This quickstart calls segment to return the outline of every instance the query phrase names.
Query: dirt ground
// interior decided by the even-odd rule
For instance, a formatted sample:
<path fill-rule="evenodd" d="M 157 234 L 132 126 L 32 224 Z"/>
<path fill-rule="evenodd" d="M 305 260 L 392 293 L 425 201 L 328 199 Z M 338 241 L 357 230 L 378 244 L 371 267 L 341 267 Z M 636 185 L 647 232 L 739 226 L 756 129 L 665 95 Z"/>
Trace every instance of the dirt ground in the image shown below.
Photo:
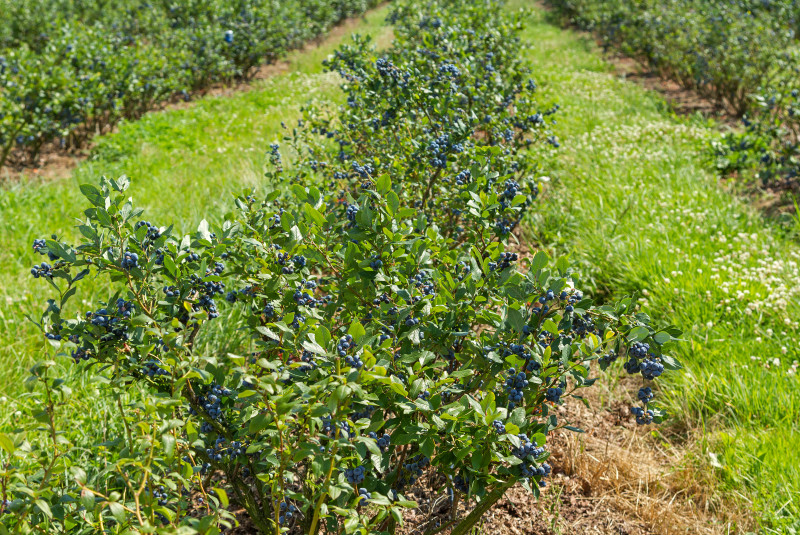
<path fill-rule="evenodd" d="M 485 514 L 480 533 L 484 535 L 598 535 L 602 534 L 633 535 L 657 534 L 662 535 L 736 533 L 752 521 L 744 514 L 725 506 L 717 517 L 710 510 L 720 505 L 715 502 L 709 477 L 693 472 L 681 448 L 654 428 L 637 426 L 629 412 L 631 393 L 635 393 L 639 383 L 627 377 L 619 381 L 612 389 L 587 395 L 588 408 L 574 398 L 558 409 L 560 423 L 569 422 L 587 432 L 580 434 L 561 429 L 547 439 L 553 473 L 539 500 L 520 486 L 513 487 L 502 501 Z M 420 488 L 415 497 L 422 507 L 407 514 L 407 525 L 403 531 L 404 535 L 422 535 L 424 531 L 417 528 L 426 515 L 431 499 Z M 442 524 L 450 512 L 448 507 L 441 507 L 440 517 Z M 603 406 L 603 399 L 620 400 Z"/>

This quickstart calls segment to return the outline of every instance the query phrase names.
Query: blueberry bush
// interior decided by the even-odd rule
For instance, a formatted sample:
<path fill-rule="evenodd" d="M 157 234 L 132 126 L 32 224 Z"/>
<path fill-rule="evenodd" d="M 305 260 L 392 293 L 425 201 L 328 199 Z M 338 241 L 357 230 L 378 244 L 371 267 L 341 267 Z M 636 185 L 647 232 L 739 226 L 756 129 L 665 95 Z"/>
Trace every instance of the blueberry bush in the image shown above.
<path fill-rule="evenodd" d="M 751 106 L 750 96 L 761 89 L 773 86 L 786 72 L 785 62 L 792 60 L 790 51 L 796 48 L 797 21 L 800 16 L 800 6 L 793 0 L 763 2 L 759 0 L 718 1 L 670 0 L 666 2 L 621 0 L 602 1 L 590 0 L 549 0 L 557 14 L 582 28 L 597 32 L 606 47 L 618 48 L 664 77 L 675 80 L 685 87 L 694 90 L 734 114 L 743 115 Z"/>
<path fill-rule="evenodd" d="M 189 0 L 167 1 L 130 0 L 112 5 L 103 0 L 76 2 L 69 0 L 4 0 L 0 5 L 4 18 L 0 25 L 0 168 L 5 164 L 35 165 L 44 149 L 69 150 L 84 147 L 93 135 L 110 130 L 122 119 L 134 119 L 170 99 L 190 100 L 192 92 L 214 83 L 251 78 L 260 65 L 276 61 L 288 51 L 326 32 L 333 24 L 376 5 L 377 0 L 299 0 L 291 2 L 267 2 L 250 0 L 194 2 Z"/>
<path fill-rule="evenodd" d="M 797 95 L 800 90 L 800 45 L 798 41 L 800 26 L 800 4 L 795 0 L 753 0 L 721 1 L 671 0 L 666 2 L 619 0 L 548 0 L 561 19 L 598 34 L 605 48 L 618 49 L 665 78 L 673 80 L 706 98 L 723 110 L 742 120 L 742 128 L 734 129 L 712 142 L 711 152 L 717 169 L 724 174 L 751 177 L 772 188 L 796 190 L 798 173 L 798 120 Z"/>
<path fill-rule="evenodd" d="M 800 183 L 800 90 L 795 78 L 794 83 L 782 84 L 754 97 L 755 106 L 749 114 L 742 118 L 742 128 L 725 133 L 721 138 L 712 141 L 712 153 L 716 167 L 725 175 L 752 176 L 760 185 L 797 194 Z M 800 77 L 800 71 L 795 74 Z"/>
<path fill-rule="evenodd" d="M 465 534 L 518 481 L 536 494 L 549 474 L 547 436 L 559 428 L 581 431 L 558 419 L 553 409 L 595 382 L 592 372 L 619 362 L 644 381 L 631 412 L 642 426 L 665 417 L 653 403 L 652 380 L 679 364 L 668 354 L 680 333 L 673 327 L 656 330 L 630 297 L 616 304 L 597 305 L 580 293 L 567 258 L 552 261 L 545 253 L 521 254 L 513 231 L 537 196 L 536 155 L 559 144 L 552 132 L 555 106 L 538 107 L 530 69 L 518 58 L 520 21 L 498 2 L 406 0 L 392 9 L 396 41 L 380 54 L 363 39 L 340 49 L 326 64 L 340 74 L 347 103 L 337 109 L 308 105 L 300 122 L 269 148 L 266 192 L 244 191 L 224 219 L 182 236 L 172 227 L 148 221 L 126 194 L 126 177 L 81 186 L 89 204 L 78 227 L 83 240 L 74 245 L 54 237 L 33 242 L 34 254 L 47 256 L 30 270 L 32 276 L 53 287 L 54 295 L 36 324 L 41 328 L 47 357 L 31 370 L 30 424 L 0 437 L 0 529 L 10 532 L 129 533 L 216 533 L 237 521 L 229 510 L 231 501 L 246 512 L 239 518 L 260 533 L 395 533 L 415 489 L 424 486 L 450 503 L 448 521 L 421 523 L 422 532 Z M 71 382 L 92 380 L 116 409 L 102 424 L 102 441 L 85 439 L 80 429 L 58 429 L 55 414 L 82 406 L 71 399 Z M 87 310 L 75 297 L 80 285 L 109 281 L 108 297 Z M 57 358 L 72 363 L 64 374 Z"/>

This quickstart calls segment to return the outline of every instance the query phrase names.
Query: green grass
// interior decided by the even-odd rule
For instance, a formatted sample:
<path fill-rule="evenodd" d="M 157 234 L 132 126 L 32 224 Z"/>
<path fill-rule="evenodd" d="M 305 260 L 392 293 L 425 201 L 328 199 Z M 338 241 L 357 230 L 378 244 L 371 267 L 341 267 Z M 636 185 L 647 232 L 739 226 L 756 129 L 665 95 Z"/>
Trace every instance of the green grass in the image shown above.
<path fill-rule="evenodd" d="M 558 254 L 570 253 L 587 284 L 600 296 L 645 295 L 644 309 L 662 323 L 674 323 L 686 332 L 678 355 L 686 369 L 665 379 L 662 397 L 680 431 L 693 431 L 702 438 L 692 446 L 699 462 L 715 468 L 730 496 L 743 495 L 765 526 L 784 527 L 800 515 L 800 466 L 793 454 L 800 450 L 800 384 L 791 364 L 798 359 L 800 313 L 798 275 L 800 256 L 797 245 L 766 223 L 759 212 L 721 186 L 704 162 L 703 150 L 714 129 L 701 121 L 675 117 L 657 94 L 617 78 L 592 43 L 583 36 L 551 26 L 538 12 L 525 33 L 534 46 L 527 52 L 545 94 L 561 104 L 557 128 L 563 148 L 549 167 L 552 180 L 535 216 L 529 222 L 530 237 Z"/>
<path fill-rule="evenodd" d="M 320 47 L 290 54 L 288 73 L 254 83 L 251 90 L 224 97 L 199 99 L 187 108 L 148 114 L 139 121 L 122 125 L 117 133 L 97 139 L 96 156 L 80 165 L 69 179 L 58 180 L 24 179 L 0 188 L 0 315 L 0 396 L 14 400 L 22 391 L 21 382 L 27 375 L 28 364 L 42 358 L 42 336 L 24 316 L 40 314 L 53 291 L 48 285 L 32 278 L 29 272 L 31 266 L 44 258 L 32 253 L 32 239 L 56 233 L 61 236 L 76 236 L 75 221 L 85 204 L 78 187 L 80 183 L 96 182 L 101 175 L 113 177 L 125 174 L 133 179 L 129 193 L 145 211 L 144 218 L 162 225 L 174 224 L 177 230 L 194 230 L 201 219 L 221 217 L 231 206 L 232 196 L 245 188 L 264 186 L 263 169 L 270 143 L 280 141 L 283 135 L 282 120 L 290 128 L 300 114 L 300 108 L 310 100 L 338 102 L 341 96 L 336 75 L 323 72 L 322 60 L 350 36 L 348 32 L 344 37 L 325 40 Z M 355 30 L 364 35 L 372 35 L 380 45 L 391 39 L 391 31 L 383 24 L 389 8 L 383 7 L 369 12 Z"/>

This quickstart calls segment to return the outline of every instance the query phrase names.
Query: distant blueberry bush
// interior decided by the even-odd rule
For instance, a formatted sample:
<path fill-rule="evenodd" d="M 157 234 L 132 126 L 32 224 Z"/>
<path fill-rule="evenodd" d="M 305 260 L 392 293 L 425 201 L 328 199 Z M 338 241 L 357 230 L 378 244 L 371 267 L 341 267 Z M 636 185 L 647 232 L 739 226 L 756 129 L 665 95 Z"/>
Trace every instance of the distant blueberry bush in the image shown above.
<path fill-rule="evenodd" d="M 629 55 L 665 78 L 674 80 L 705 97 L 718 107 L 742 119 L 742 127 L 713 140 L 711 145 L 715 167 L 723 174 L 753 176 L 763 185 L 796 191 L 800 169 L 800 124 L 797 95 L 800 88 L 800 58 L 797 47 L 800 28 L 800 3 L 794 0 L 702 0 L 635 1 L 631 0 L 547 0 L 558 16 L 598 35 L 606 48 L 616 48 Z"/>
<path fill-rule="evenodd" d="M 800 93 L 798 80 L 800 69 L 798 69 L 790 83 L 781 85 L 754 97 L 755 107 L 742 120 L 742 129 L 732 129 L 719 138 L 712 141 L 713 156 L 716 166 L 723 174 L 752 176 L 762 185 L 796 194 L 800 185 Z"/>
<path fill-rule="evenodd" d="M 299 156 L 284 166 L 281 145 L 270 146 L 269 193 L 244 192 L 235 199 L 235 209 L 214 226 L 204 221 L 190 236 L 143 220 L 143 213 L 125 194 L 127 178 L 81 186 L 90 206 L 78 228 L 83 238 L 77 246 L 55 239 L 35 242 L 35 251 L 55 256 L 46 278 L 57 293 L 38 322 L 49 344 L 83 369 L 93 369 L 119 408 L 99 459 L 60 436 L 53 417 L 68 386 L 50 360 L 32 369 L 32 379 L 47 400 L 39 418 L 48 440 L 0 435 L 0 446 L 6 453 L 0 484 L 6 530 L 21 531 L 211 533 L 232 522 L 228 497 L 246 511 L 246 519 L 260 533 L 395 533 L 415 485 L 425 484 L 451 502 L 452 516 L 444 526 L 422 525 L 423 531 L 451 527 L 454 534 L 464 534 L 518 481 L 537 494 L 550 472 L 547 434 L 564 426 L 552 409 L 578 390 L 592 385 L 594 360 L 604 369 L 620 358 L 646 382 L 679 365 L 666 353 L 680 332 L 654 329 L 629 298 L 613 305 L 596 306 L 575 287 L 567 258 L 552 262 L 543 251 L 526 257 L 514 249 L 514 229 L 536 196 L 535 151 L 548 138 L 554 106 L 539 112 L 528 67 L 519 60 L 518 20 L 506 13 L 498 1 L 418 2 L 411 0 L 391 11 L 397 40 L 389 50 L 377 54 L 364 39 L 337 52 L 327 65 L 342 75 L 347 103 L 338 110 L 309 107 L 282 144 Z M 107 278 L 112 289 L 96 311 L 68 312 L 80 284 Z M 642 425 L 664 417 L 652 404 L 652 388 L 643 385 L 634 414 Z M 467 504 L 467 515 L 458 517 L 459 504 Z"/>
<path fill-rule="evenodd" d="M 124 0 L 111 4 L 103 0 L 69 2 L 62 0 L 0 0 L 0 12 L 4 15 L 0 25 L 0 168 L 6 163 L 35 166 L 44 148 L 71 149 L 84 147 L 92 135 L 111 129 L 122 119 L 134 119 L 172 98 L 190 99 L 192 90 L 202 89 L 215 82 L 251 78 L 261 64 L 274 62 L 286 53 L 328 30 L 333 24 L 376 5 L 376 0 L 295 0 L 288 2 L 253 0 L 224 0 L 153 2 L 145 0 Z"/>

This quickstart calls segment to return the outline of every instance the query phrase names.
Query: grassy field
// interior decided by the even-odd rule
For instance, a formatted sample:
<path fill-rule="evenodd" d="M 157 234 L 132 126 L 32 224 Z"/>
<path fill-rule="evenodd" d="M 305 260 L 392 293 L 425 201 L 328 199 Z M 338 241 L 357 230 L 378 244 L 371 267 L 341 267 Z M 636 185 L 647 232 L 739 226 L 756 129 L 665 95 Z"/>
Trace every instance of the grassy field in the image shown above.
<path fill-rule="evenodd" d="M 57 180 L 32 179 L 17 181 L 0 188 L 0 286 L 0 374 L 3 396 L 12 400 L 21 392 L 21 379 L 27 376 L 27 365 L 41 356 L 41 335 L 24 316 L 40 314 L 51 289 L 30 276 L 30 267 L 41 260 L 31 249 L 33 239 L 56 233 L 67 236 L 75 235 L 74 222 L 85 203 L 77 184 L 96 181 L 102 175 L 113 177 L 125 174 L 132 178 L 131 196 L 146 210 L 145 217 L 160 224 L 173 224 L 179 229 L 194 229 L 202 218 L 222 215 L 231 205 L 232 196 L 247 187 L 262 185 L 263 168 L 270 143 L 280 141 L 283 135 L 282 121 L 289 127 L 303 105 L 312 99 L 336 101 L 340 96 L 336 75 L 323 72 L 322 60 L 352 34 L 339 28 L 319 46 L 290 54 L 285 73 L 254 83 L 250 90 L 227 96 L 200 99 L 186 108 L 148 114 L 142 120 L 122 125 L 117 133 L 97 139 L 96 156 L 80 165 L 69 179 Z M 383 24 L 388 8 L 384 7 L 370 12 L 364 20 L 348 29 L 375 37 L 377 42 L 387 44 L 392 35 Z"/>
<path fill-rule="evenodd" d="M 643 308 L 661 322 L 675 324 L 684 330 L 686 341 L 679 352 L 686 369 L 667 378 L 662 397 L 674 419 L 675 430 L 692 439 L 687 444 L 699 462 L 717 471 L 729 496 L 739 496 L 771 527 L 795 524 L 800 512 L 800 465 L 793 456 L 800 448 L 800 392 L 797 373 L 800 316 L 798 276 L 800 253 L 796 242 L 786 239 L 743 199 L 724 189 L 704 164 L 702 153 L 713 128 L 701 121 L 674 117 L 658 95 L 618 78 L 588 38 L 548 25 L 541 11 L 533 16 L 526 35 L 534 45 L 528 52 L 545 93 L 562 105 L 558 127 L 563 149 L 551 166 L 551 182 L 543 204 L 527 226 L 532 240 L 560 253 L 569 252 L 581 268 L 584 281 L 600 296 L 636 294 L 644 296 Z"/>
<path fill-rule="evenodd" d="M 674 418 L 672 428 L 683 437 L 697 464 L 716 470 L 728 496 L 737 496 L 777 531 L 800 514 L 800 469 L 792 454 L 800 448 L 798 425 L 800 402 L 795 360 L 798 356 L 798 246 L 767 226 L 758 212 L 719 185 L 702 160 L 702 147 L 714 130 L 710 125 L 674 117 L 658 96 L 617 78 L 592 44 L 583 37 L 551 26 L 539 11 L 531 16 L 526 36 L 534 46 L 524 51 L 535 65 L 534 76 L 547 96 L 562 105 L 557 127 L 563 149 L 549 165 L 550 183 L 526 230 L 531 239 L 554 252 L 569 252 L 582 268 L 583 281 L 599 296 L 620 296 L 636 292 L 646 297 L 645 309 L 663 323 L 675 323 L 687 332 L 680 357 L 686 365 L 683 373 L 671 374 L 662 396 Z M 260 184 L 267 146 L 281 137 L 281 121 L 289 122 L 309 99 L 337 101 L 336 77 L 322 72 L 320 62 L 342 39 L 327 40 L 322 47 L 291 56 L 289 72 L 258 83 L 249 92 L 199 100 L 188 108 L 151 114 L 98 141 L 97 156 L 81 165 L 69 179 L 59 181 L 25 180 L 0 188 L 0 363 L 0 382 L 8 411 L 0 415 L 0 427 L 11 414 L 29 363 L 40 357 L 42 338 L 23 316 L 38 313 L 49 290 L 30 276 L 28 269 L 41 258 L 31 252 L 32 240 L 53 232 L 72 234 L 73 219 L 82 205 L 77 184 L 126 173 L 134 179 L 131 193 L 149 220 L 191 230 L 205 215 L 220 216 L 229 205 L 231 193 Z M 386 42 L 389 33 L 382 25 L 386 9 L 371 12 L 358 29 Z M 516 8 L 527 2 L 513 0 Z"/>

